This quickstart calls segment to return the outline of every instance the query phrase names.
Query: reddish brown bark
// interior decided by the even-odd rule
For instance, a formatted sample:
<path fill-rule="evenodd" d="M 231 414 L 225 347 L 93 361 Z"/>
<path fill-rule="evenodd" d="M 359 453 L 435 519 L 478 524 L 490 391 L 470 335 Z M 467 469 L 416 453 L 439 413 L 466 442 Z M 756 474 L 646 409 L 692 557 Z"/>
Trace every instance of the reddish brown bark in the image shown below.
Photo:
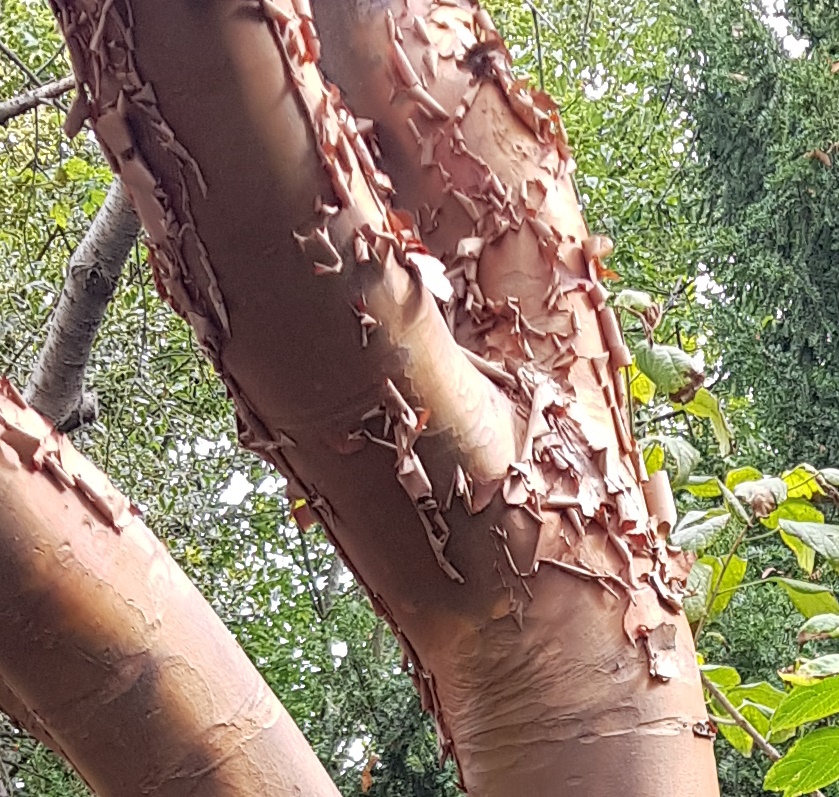
<path fill-rule="evenodd" d="M 486 17 L 466 1 L 395 6 L 396 17 L 341 18 L 339 5 L 329 6 L 342 33 L 325 40 L 357 110 L 374 116 L 385 161 L 395 180 L 397 200 L 347 108 L 317 72 L 321 46 L 306 1 L 53 0 L 87 99 L 76 106 L 75 117 L 87 113 L 116 172 L 121 175 L 144 223 L 161 291 L 191 324 L 236 401 L 242 442 L 278 466 L 323 525 L 402 643 L 412 675 L 436 719 L 443 751 L 455 757 L 470 795 L 678 795 L 708 797 L 717 793 L 711 743 L 693 728 L 706 717 L 687 624 L 678 609 L 681 560 L 664 546 L 673 503 L 661 485 L 642 496 L 643 467 L 627 430 L 619 370 L 628 357 L 599 281 L 605 242 L 587 235 L 566 177 L 571 160 L 548 98 L 532 98 L 510 79 L 504 50 Z"/>
<path fill-rule="evenodd" d="M 232 797 L 258 794 L 338 797 L 338 792 L 293 722 L 233 638 L 190 582 L 107 479 L 19 398 L 7 383 L 0 381 L 0 706 L 40 739 L 64 755 L 99 797 L 151 794 L 169 797 Z"/>

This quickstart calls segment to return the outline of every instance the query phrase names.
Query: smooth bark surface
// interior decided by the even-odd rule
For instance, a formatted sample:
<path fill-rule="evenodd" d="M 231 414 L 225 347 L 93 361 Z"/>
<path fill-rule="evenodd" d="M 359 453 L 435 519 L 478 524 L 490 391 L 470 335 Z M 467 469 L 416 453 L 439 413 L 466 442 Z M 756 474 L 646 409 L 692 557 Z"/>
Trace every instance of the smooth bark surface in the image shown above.
<path fill-rule="evenodd" d="M 629 358 L 600 280 L 607 242 L 585 231 L 567 176 L 573 162 L 550 98 L 531 95 L 510 76 L 506 52 L 486 15 L 467 2 L 399 4 L 359 21 L 328 5 L 339 32 L 320 41 L 307 2 L 237 0 L 53 1 L 85 96 L 79 102 L 141 215 L 160 290 L 193 327 L 235 400 L 242 441 L 287 475 L 292 496 L 304 498 L 401 642 L 407 666 L 437 724 L 442 753 L 455 758 L 468 793 L 485 797 L 568 794 L 709 797 L 717 793 L 711 743 L 701 731 L 706 716 L 689 630 L 678 605 L 686 562 L 664 544 L 674 506 L 660 475 L 642 495 L 643 465 L 626 420 L 620 369 Z M 373 118 L 373 138 L 317 71 L 322 48 L 345 83 L 354 110 Z M 379 148 L 393 180 L 377 169 Z"/>
<path fill-rule="evenodd" d="M 293 722 L 233 638 L 127 501 L 93 465 L 81 456 L 4 381 L 0 384 L 0 706 L 38 737 L 62 753 L 99 797 L 198 797 L 248 797 L 255 795 L 338 797 L 338 792 Z"/>
<path fill-rule="evenodd" d="M 83 394 L 84 377 L 92 346 L 108 305 L 113 297 L 120 276 L 140 229 L 140 223 L 119 179 L 115 179 L 89 229 L 71 257 L 65 282 L 49 326 L 46 339 L 25 391 L 26 401 L 54 422 L 59 429 L 68 431 L 91 419 L 94 398 Z"/>

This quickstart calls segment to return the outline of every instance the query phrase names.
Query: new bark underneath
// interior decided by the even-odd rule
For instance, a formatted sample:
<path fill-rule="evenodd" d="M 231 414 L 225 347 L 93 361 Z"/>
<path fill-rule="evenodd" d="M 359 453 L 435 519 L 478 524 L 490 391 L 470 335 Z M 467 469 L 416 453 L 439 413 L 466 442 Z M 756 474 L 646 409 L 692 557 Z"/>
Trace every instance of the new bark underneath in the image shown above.
<path fill-rule="evenodd" d="M 338 797 L 338 792 L 293 722 L 232 637 L 194 587 L 107 479 L 19 398 L 7 382 L 0 383 L 0 683 L 0 705 L 36 735 L 65 756 L 98 797 L 130 797 L 152 794 L 156 797 L 244 797 L 255 794 Z"/>

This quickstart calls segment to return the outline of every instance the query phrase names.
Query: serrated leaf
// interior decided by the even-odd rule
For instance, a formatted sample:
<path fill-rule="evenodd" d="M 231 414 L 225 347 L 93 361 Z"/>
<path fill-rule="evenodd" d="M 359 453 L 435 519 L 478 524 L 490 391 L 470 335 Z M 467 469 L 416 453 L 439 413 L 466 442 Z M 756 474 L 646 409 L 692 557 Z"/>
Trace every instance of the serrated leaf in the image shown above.
<path fill-rule="evenodd" d="M 632 310 L 642 313 L 653 305 L 654 301 L 648 293 L 630 289 L 626 289 L 619 292 L 614 300 L 614 307 Z"/>
<path fill-rule="evenodd" d="M 824 491 L 819 484 L 817 479 L 818 471 L 810 465 L 802 464 L 793 469 L 782 474 L 781 478 L 787 483 L 789 489 L 788 498 L 802 498 L 809 499 L 816 495 L 825 495 Z"/>
<path fill-rule="evenodd" d="M 839 712 L 839 677 L 834 676 L 826 678 L 811 685 L 794 687 L 777 708 L 771 720 L 771 729 L 776 730 L 794 729 L 809 722 L 813 722 L 835 714 Z"/>
<path fill-rule="evenodd" d="M 676 405 L 676 409 L 680 408 L 696 417 L 710 419 L 713 433 L 720 449 L 720 453 L 723 458 L 731 454 L 732 431 L 720 407 L 719 400 L 706 388 L 702 387 L 697 392 L 694 398 L 685 405 Z"/>
<path fill-rule="evenodd" d="M 785 698 L 787 693 L 765 681 L 740 685 L 725 693 L 728 698 L 737 709 L 743 702 L 748 701 L 756 705 L 763 706 L 769 711 L 774 711 Z"/>
<path fill-rule="evenodd" d="M 689 385 L 701 384 L 702 373 L 694 361 L 688 354 L 678 347 L 655 344 L 651 345 L 643 344 L 637 348 L 635 353 L 637 366 L 641 372 L 654 382 L 661 391 L 668 395 L 673 395 L 677 394 Z"/>
<path fill-rule="evenodd" d="M 784 797 L 796 797 L 822 788 L 839 780 L 839 728 L 830 727 L 816 729 L 795 742 L 783 757 L 774 763 L 767 773 L 764 783 L 764 788 L 774 791 L 784 791 Z"/>
<path fill-rule="evenodd" d="M 732 491 L 740 484 L 747 481 L 758 481 L 763 478 L 763 474 L 754 467 L 747 466 L 734 469 L 728 472 L 725 479 L 725 484 L 726 488 Z"/>
<path fill-rule="evenodd" d="M 739 686 L 741 682 L 741 677 L 735 668 L 727 665 L 719 665 L 708 664 L 700 666 L 700 669 L 707 679 L 716 685 L 725 693 L 734 688 Z"/>
<path fill-rule="evenodd" d="M 822 523 L 793 521 L 780 518 L 779 527 L 785 532 L 797 538 L 816 551 L 832 561 L 839 561 L 839 526 Z"/>
<path fill-rule="evenodd" d="M 715 508 L 710 510 L 693 510 L 688 512 L 679 522 L 671 534 L 670 540 L 672 544 L 691 551 L 707 548 L 713 540 L 726 526 L 730 518 L 730 514 Z"/>
<path fill-rule="evenodd" d="M 648 473 L 652 473 L 661 468 L 659 456 L 663 462 L 666 458 L 664 454 L 670 457 L 675 466 L 671 481 L 674 487 L 678 487 L 686 481 L 700 460 L 700 454 L 693 446 L 681 437 L 659 435 L 644 438 L 638 441 L 644 455 Z M 661 454 L 654 450 L 648 453 L 648 449 L 655 447 L 661 448 Z M 654 470 L 650 470 L 650 465 L 659 465 Z"/>
<path fill-rule="evenodd" d="M 839 602 L 830 590 L 822 585 L 781 577 L 770 577 L 767 581 L 775 583 L 782 587 L 797 610 L 806 618 L 810 618 L 820 614 L 839 614 Z"/>
<path fill-rule="evenodd" d="M 696 497 L 705 498 L 714 498 L 722 496 L 721 486 L 717 478 L 712 476 L 690 476 L 686 483 L 682 484 L 682 489 L 686 490 Z"/>
<path fill-rule="evenodd" d="M 839 614 L 820 614 L 812 617 L 805 622 L 799 630 L 797 640 L 799 645 L 803 644 L 809 641 L 824 639 L 834 639 L 839 638 Z"/>

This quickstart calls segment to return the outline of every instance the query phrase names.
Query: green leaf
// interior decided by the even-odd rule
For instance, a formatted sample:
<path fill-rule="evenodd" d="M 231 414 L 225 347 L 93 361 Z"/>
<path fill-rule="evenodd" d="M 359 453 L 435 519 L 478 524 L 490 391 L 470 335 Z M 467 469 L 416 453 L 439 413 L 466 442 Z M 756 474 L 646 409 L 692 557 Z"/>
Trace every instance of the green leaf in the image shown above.
<path fill-rule="evenodd" d="M 730 489 L 720 481 L 720 489 L 726 505 L 732 513 L 736 516 L 739 521 L 745 525 L 751 524 L 751 518 L 743 505 Z"/>
<path fill-rule="evenodd" d="M 693 510 L 688 512 L 679 522 L 671 534 L 670 540 L 672 544 L 687 550 L 694 550 L 707 548 L 713 540 L 726 526 L 730 518 L 730 513 L 724 513 L 721 509 L 716 508 L 708 510 Z"/>
<path fill-rule="evenodd" d="M 808 575 L 811 575 L 815 566 L 815 551 L 799 539 L 788 534 L 784 531 L 779 531 L 780 538 L 795 555 L 800 568 L 805 571 Z"/>
<path fill-rule="evenodd" d="M 727 665 L 719 665 L 707 664 L 700 666 L 700 669 L 707 679 L 720 688 L 723 692 L 728 693 L 729 690 L 739 686 L 741 682 L 741 677 L 735 668 Z"/>
<path fill-rule="evenodd" d="M 839 526 L 822 523 L 793 521 L 781 518 L 778 526 L 785 532 L 797 538 L 816 551 L 832 561 L 839 561 Z"/>
<path fill-rule="evenodd" d="M 723 458 L 731 454 L 732 431 L 720 408 L 719 400 L 706 388 L 702 387 L 697 392 L 693 400 L 683 405 L 675 405 L 677 409 L 681 409 L 699 418 L 705 418 L 711 421 L 712 430 L 720 449 L 720 453 Z"/>
<path fill-rule="evenodd" d="M 735 588 L 743 581 L 747 568 L 747 561 L 735 555 L 731 559 L 719 585 L 719 593 L 715 599 L 711 608 L 709 619 L 713 619 L 722 613 L 733 597 Z M 715 572 L 715 579 L 719 579 L 719 574 L 722 570 L 723 561 L 718 559 L 718 568 Z"/>
<path fill-rule="evenodd" d="M 769 528 L 777 528 L 780 518 L 797 521 L 804 521 L 820 523 L 824 522 L 824 514 L 808 500 L 801 498 L 788 499 L 781 503 L 775 511 L 765 518 L 761 519 L 761 523 Z"/>
<path fill-rule="evenodd" d="M 752 737 L 736 725 L 720 725 L 720 732 L 732 746 L 745 757 L 750 757 L 754 743 Z M 750 703 L 744 703 L 739 708 L 740 713 L 744 716 L 761 735 L 765 737 L 768 733 L 769 725 L 769 720 L 763 711 L 757 706 Z"/>
<path fill-rule="evenodd" d="M 820 614 L 812 617 L 805 622 L 799 630 L 797 640 L 799 645 L 803 644 L 809 641 L 824 639 L 834 639 L 839 638 L 839 614 Z"/>
<path fill-rule="evenodd" d="M 714 570 L 713 566 L 700 559 L 693 564 L 686 583 L 686 595 L 684 599 L 684 609 L 689 622 L 696 623 L 706 612 L 707 605 L 712 587 L 712 580 L 714 576 Z"/>
<path fill-rule="evenodd" d="M 807 685 L 815 683 L 823 679 L 839 674 L 839 654 L 829 654 L 813 659 L 800 659 L 790 668 L 778 672 L 779 676 L 786 682 L 798 685 Z"/>
<path fill-rule="evenodd" d="M 817 479 L 818 471 L 810 465 L 802 464 L 791 470 L 783 473 L 781 478 L 786 482 L 789 488 L 789 497 L 810 499 L 815 495 L 825 495 L 824 491 L 819 484 Z"/>
<path fill-rule="evenodd" d="M 787 693 L 765 681 L 755 683 L 740 685 L 726 692 L 726 696 L 737 709 L 743 702 L 748 701 L 756 705 L 763 706 L 769 711 L 774 711 L 785 698 Z"/>
<path fill-rule="evenodd" d="M 659 443 L 655 441 L 646 442 L 644 438 L 639 442 L 644 458 L 645 469 L 649 475 L 661 470 L 664 465 L 665 457 L 664 447 Z"/>
<path fill-rule="evenodd" d="M 821 585 L 782 577 L 771 577 L 766 580 L 777 584 L 782 587 L 797 610 L 806 618 L 810 618 L 820 614 L 839 614 L 839 602 L 834 595 L 828 588 Z"/>
<path fill-rule="evenodd" d="M 747 481 L 758 481 L 763 478 L 763 474 L 758 470 L 752 467 L 747 466 L 731 470 L 727 474 L 725 480 L 725 485 L 728 490 L 733 491 L 740 484 Z"/>
<path fill-rule="evenodd" d="M 795 729 L 802 725 L 819 720 L 839 712 L 839 676 L 826 678 L 811 685 L 794 687 L 778 707 L 771 720 L 771 726 L 773 730 Z"/>
<path fill-rule="evenodd" d="M 619 292 L 614 300 L 614 307 L 632 310 L 641 313 L 650 308 L 654 304 L 653 300 L 649 294 L 645 292 L 630 289 L 626 289 Z"/>
<path fill-rule="evenodd" d="M 681 437 L 675 437 L 660 435 L 643 438 L 639 442 L 644 455 L 648 473 L 652 473 L 661 468 L 666 453 L 675 464 L 675 471 L 673 474 L 672 483 L 675 488 L 686 482 L 691 473 L 700 460 L 700 454 L 693 446 Z M 660 454 L 655 450 L 648 452 L 650 448 L 660 448 Z M 659 465 L 651 471 L 650 465 Z"/>
<path fill-rule="evenodd" d="M 686 483 L 682 484 L 682 489 L 686 490 L 695 496 L 701 498 L 714 498 L 722 496 L 721 486 L 717 478 L 712 476 L 690 476 Z"/>
<path fill-rule="evenodd" d="M 733 596 L 736 587 L 741 583 L 747 568 L 746 560 L 733 556 L 723 575 L 723 559 L 706 555 L 694 562 L 686 584 L 687 595 L 684 602 L 686 613 L 690 622 L 694 622 L 707 613 L 709 620 L 713 620 L 723 612 Z M 715 590 L 717 594 L 709 608 L 711 595 Z"/>
<path fill-rule="evenodd" d="M 50 209 L 50 217 L 55 221 L 56 225 L 59 229 L 64 230 L 67 228 L 69 217 L 69 210 L 65 204 L 59 202 L 55 202 Z"/>
<path fill-rule="evenodd" d="M 630 391 L 634 399 L 642 404 L 648 404 L 654 397 L 656 389 L 656 385 L 644 374 L 640 372 L 633 361 L 629 369 L 630 383 Z"/>
<path fill-rule="evenodd" d="M 812 792 L 839 780 L 839 728 L 829 727 L 815 730 L 796 741 L 783 757 L 774 763 L 767 773 L 764 783 L 764 789 L 784 792 L 784 797 L 793 797 Z"/>
<path fill-rule="evenodd" d="M 683 388 L 701 378 L 701 372 L 690 356 L 680 348 L 656 344 L 650 345 L 644 343 L 637 348 L 635 354 L 638 369 L 656 384 L 661 391 L 668 395 L 676 394 Z"/>

